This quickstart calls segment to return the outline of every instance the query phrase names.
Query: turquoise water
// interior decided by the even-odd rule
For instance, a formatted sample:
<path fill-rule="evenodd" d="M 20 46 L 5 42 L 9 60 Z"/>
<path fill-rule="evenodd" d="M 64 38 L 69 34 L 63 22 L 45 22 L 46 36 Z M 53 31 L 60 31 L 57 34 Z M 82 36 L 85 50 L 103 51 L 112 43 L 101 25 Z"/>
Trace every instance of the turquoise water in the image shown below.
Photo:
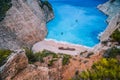
<path fill-rule="evenodd" d="M 106 28 L 107 24 L 105 21 L 107 17 L 106 15 L 105 15 L 96 8 L 98 4 L 104 3 L 107 0 L 50 0 L 48 1 L 52 4 L 55 16 L 55 18 L 47 24 L 48 31 L 48 35 L 45 37 L 48 39 L 54 39 L 54 40 L 66 42 L 76 44 L 84 45 L 89 47 L 93 47 L 94 46 L 98 43 L 99 43 L 99 39 L 97 38 L 100 33 L 101 32 Z"/>

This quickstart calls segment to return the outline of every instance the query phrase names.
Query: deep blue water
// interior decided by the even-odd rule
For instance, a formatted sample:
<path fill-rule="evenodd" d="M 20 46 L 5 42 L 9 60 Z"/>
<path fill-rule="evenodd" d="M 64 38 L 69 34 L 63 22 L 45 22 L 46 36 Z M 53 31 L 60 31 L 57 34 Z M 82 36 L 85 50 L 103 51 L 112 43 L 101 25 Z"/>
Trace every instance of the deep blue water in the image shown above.
<path fill-rule="evenodd" d="M 105 15 L 96 8 L 98 4 L 100 4 L 105 2 L 108 0 L 50 0 L 48 1 L 52 4 L 55 16 L 55 18 L 47 24 L 48 31 L 48 35 L 45 37 L 48 39 L 54 39 L 58 41 L 68 42 L 70 43 L 84 45 L 90 47 L 92 47 L 98 43 L 99 43 L 99 39 L 97 38 L 99 33 L 101 32 L 106 28 L 107 24 L 105 21 L 107 17 L 106 15 Z"/>

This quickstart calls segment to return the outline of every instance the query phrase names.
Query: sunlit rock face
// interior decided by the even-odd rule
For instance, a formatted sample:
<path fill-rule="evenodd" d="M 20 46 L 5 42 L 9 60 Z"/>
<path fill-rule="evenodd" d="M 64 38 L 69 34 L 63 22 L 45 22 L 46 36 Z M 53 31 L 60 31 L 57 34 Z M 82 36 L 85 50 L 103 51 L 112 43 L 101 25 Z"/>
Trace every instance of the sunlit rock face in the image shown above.
<path fill-rule="evenodd" d="M 11 80 L 15 75 L 16 77 L 16 74 L 20 72 L 22 70 L 27 67 L 28 63 L 28 60 L 25 54 L 25 51 L 21 50 L 19 50 L 17 51 L 12 53 L 9 57 L 6 63 L 1 67 L 0 68 L 0 76 L 2 79 L 3 80 Z"/>
<path fill-rule="evenodd" d="M 4 32 L 5 36 L 0 36 L 0 48 L 4 48 L 15 49 L 20 47 L 23 46 L 31 47 L 34 43 L 44 39 L 45 35 L 46 37 L 47 31 L 46 26 L 46 22 L 52 19 L 53 17 L 53 13 L 51 8 L 50 10 L 50 5 L 48 2 L 49 6 L 38 0 L 12 0 L 12 7 L 8 10 L 4 19 L 0 24 L 0 29 L 5 28 L 5 31 L 4 29 L 2 34 L 2 31 L 0 35 L 2 35 Z M 9 31 L 9 35 L 8 33 Z M 7 37 L 8 36 L 10 37 Z"/>
<path fill-rule="evenodd" d="M 109 0 L 109 1 L 105 3 L 98 6 L 99 9 L 107 15 L 108 15 L 108 20 L 107 18 L 108 24 L 108 25 L 104 32 L 101 34 L 100 40 L 103 41 L 107 41 L 112 33 L 117 29 L 120 28 L 120 0 Z"/>
<path fill-rule="evenodd" d="M 107 41 L 112 34 L 116 29 L 120 28 L 120 13 L 119 13 L 115 15 L 110 21 L 107 28 L 106 29 L 102 34 L 100 38 L 101 41 Z"/>
<path fill-rule="evenodd" d="M 99 10 L 100 10 L 105 13 L 105 14 L 109 16 L 107 20 L 109 22 L 112 18 L 114 16 L 119 12 L 120 12 L 120 0 L 109 0 L 109 1 L 105 3 L 98 6 Z"/>
<path fill-rule="evenodd" d="M 37 66 L 36 66 L 32 64 L 28 64 L 28 59 L 25 54 L 25 51 L 23 50 L 17 50 L 11 54 L 8 59 L 6 63 L 1 67 L 0 68 L 0 80 L 50 80 L 49 77 L 49 69 L 47 67 Z"/>

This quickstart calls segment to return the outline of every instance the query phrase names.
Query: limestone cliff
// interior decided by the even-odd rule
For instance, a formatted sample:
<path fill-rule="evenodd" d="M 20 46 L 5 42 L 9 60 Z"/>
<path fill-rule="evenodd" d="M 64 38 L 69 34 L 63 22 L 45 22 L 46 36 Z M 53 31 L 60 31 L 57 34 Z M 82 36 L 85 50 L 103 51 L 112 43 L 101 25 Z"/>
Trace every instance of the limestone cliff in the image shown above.
<path fill-rule="evenodd" d="M 46 67 L 36 66 L 32 64 L 28 64 L 28 59 L 25 54 L 25 51 L 23 50 L 18 50 L 14 52 L 13 52 L 11 56 L 10 54 L 10 56 L 5 64 L 1 67 L 0 68 L 0 79 L 3 80 L 50 80 L 49 77 L 48 72 L 49 74 L 49 69 Z"/>
<path fill-rule="evenodd" d="M 101 4 L 98 6 L 99 10 L 100 10 L 106 14 L 107 16 L 108 14 L 108 18 L 107 21 L 109 22 L 112 18 L 113 17 L 119 12 L 120 12 L 120 0 L 108 0 L 110 1 L 105 2 L 107 3 Z"/>
<path fill-rule="evenodd" d="M 110 0 L 104 4 L 99 5 L 98 8 L 103 12 L 108 15 L 108 25 L 104 32 L 102 33 L 100 38 L 101 42 L 103 41 L 107 41 L 113 32 L 118 28 L 120 28 L 120 0 Z"/>
<path fill-rule="evenodd" d="M 47 22 L 53 18 L 54 17 L 52 9 L 50 4 L 47 1 L 47 4 L 44 4 L 46 3 L 39 0 L 11 0 L 12 5 L 10 9 L 6 12 L 6 17 L 5 15 L 4 21 L 3 19 L 1 23 L 0 21 L 0 48 L 4 48 L 13 49 L 19 48 L 23 46 L 31 47 L 34 43 L 44 39 L 44 38 L 46 35 L 47 34 L 46 23 Z"/>
<path fill-rule="evenodd" d="M 112 34 L 116 29 L 120 28 L 120 13 L 117 14 L 112 18 L 104 32 L 102 34 L 100 38 L 101 41 L 107 41 Z"/>

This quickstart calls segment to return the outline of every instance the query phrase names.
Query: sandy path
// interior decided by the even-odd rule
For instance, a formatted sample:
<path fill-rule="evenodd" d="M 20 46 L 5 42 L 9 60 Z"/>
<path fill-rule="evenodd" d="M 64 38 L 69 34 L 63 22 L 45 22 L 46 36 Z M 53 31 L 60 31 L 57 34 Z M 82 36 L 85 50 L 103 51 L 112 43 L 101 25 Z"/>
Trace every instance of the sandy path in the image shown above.
<path fill-rule="evenodd" d="M 52 40 L 45 40 L 41 41 L 33 45 L 33 49 L 32 47 L 33 52 L 37 52 L 45 50 L 44 49 L 55 52 L 56 53 L 61 53 L 73 55 L 76 55 L 87 50 L 88 51 L 92 50 L 91 49 L 91 48 L 80 45 L 76 45 L 67 43 L 59 42 Z M 57 49 L 60 47 L 64 47 L 65 48 L 70 47 L 68 48 L 73 48 L 76 50 L 72 51 L 68 50 L 63 50 Z"/>

